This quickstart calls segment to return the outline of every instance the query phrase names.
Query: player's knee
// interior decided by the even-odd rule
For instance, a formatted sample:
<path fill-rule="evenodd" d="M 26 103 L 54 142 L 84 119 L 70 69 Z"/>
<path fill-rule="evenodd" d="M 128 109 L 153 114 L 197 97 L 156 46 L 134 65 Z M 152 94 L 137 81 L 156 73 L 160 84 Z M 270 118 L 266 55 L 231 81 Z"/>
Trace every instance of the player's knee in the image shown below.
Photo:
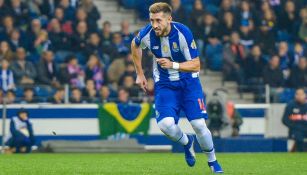
<path fill-rule="evenodd" d="M 190 122 L 196 134 L 203 134 L 211 131 L 208 130 L 208 129 L 204 119 L 195 119 L 197 120 L 193 120 Z"/>
<path fill-rule="evenodd" d="M 174 127 L 175 123 L 174 119 L 171 117 L 167 117 L 158 122 L 158 125 L 161 131 L 165 133 L 166 133 Z"/>

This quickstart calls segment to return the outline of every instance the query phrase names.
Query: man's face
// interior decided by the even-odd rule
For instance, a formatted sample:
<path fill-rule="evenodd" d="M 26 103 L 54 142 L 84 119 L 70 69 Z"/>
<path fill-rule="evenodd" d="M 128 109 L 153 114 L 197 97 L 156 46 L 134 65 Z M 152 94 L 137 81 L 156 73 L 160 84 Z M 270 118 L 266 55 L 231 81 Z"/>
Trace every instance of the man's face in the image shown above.
<path fill-rule="evenodd" d="M 295 98 L 295 99 L 297 102 L 302 104 L 305 103 L 306 95 L 303 89 L 299 89 L 296 91 Z"/>
<path fill-rule="evenodd" d="M 26 54 L 24 49 L 22 48 L 18 48 L 16 52 L 18 60 L 25 60 Z"/>
<path fill-rule="evenodd" d="M 33 99 L 34 93 L 32 90 L 29 90 L 25 91 L 25 95 L 24 93 L 25 98 L 29 99 Z"/>
<path fill-rule="evenodd" d="M 150 21 L 154 31 L 156 35 L 161 37 L 162 36 L 166 35 L 168 29 L 172 20 L 172 17 L 168 14 L 162 13 L 164 12 L 161 12 L 157 13 L 150 13 Z"/>
<path fill-rule="evenodd" d="M 44 57 L 47 62 L 52 62 L 53 60 L 53 58 L 54 56 L 52 51 L 46 51 L 45 56 L 46 57 Z"/>
<path fill-rule="evenodd" d="M 72 94 L 73 98 L 76 99 L 80 99 L 81 98 L 81 94 L 80 90 L 77 90 L 77 89 L 73 91 Z"/>
<path fill-rule="evenodd" d="M 25 121 L 26 119 L 27 121 L 28 117 L 27 113 L 23 112 L 22 111 L 19 115 L 20 118 Z"/>
<path fill-rule="evenodd" d="M 101 96 L 105 98 L 108 98 L 110 94 L 110 91 L 108 87 L 104 86 L 103 87 L 102 85 L 101 89 L 100 93 L 101 91 Z"/>

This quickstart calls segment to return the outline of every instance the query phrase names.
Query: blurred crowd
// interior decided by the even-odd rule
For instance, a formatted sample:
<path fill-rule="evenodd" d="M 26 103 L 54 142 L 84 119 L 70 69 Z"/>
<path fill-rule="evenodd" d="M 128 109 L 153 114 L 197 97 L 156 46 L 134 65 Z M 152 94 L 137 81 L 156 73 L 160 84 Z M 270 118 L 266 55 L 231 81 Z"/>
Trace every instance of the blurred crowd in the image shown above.
<path fill-rule="evenodd" d="M 243 0 L 194 0 L 192 7 L 184 3 L 192 3 L 188 0 L 170 0 L 174 11 L 172 16 L 175 21 L 181 22 L 189 26 L 194 34 L 203 61 L 210 70 L 223 72 L 223 77 L 224 81 L 236 81 L 239 86 L 238 92 L 253 92 L 257 95 L 255 101 L 263 102 L 264 86 L 267 83 L 271 88 L 271 95 L 273 102 L 279 102 L 285 88 L 292 88 L 307 87 L 307 67 L 306 63 L 307 53 L 307 1 L 301 0 L 261 0 L 257 1 Z"/>
<path fill-rule="evenodd" d="M 134 84 L 135 75 L 130 50 L 130 43 L 136 33 L 130 30 L 130 25 L 128 21 L 122 21 L 120 31 L 112 32 L 112 23 L 108 21 L 99 22 L 102 14 L 92 0 L 0 0 L 0 55 L 1 65 L 0 78 L 1 90 L 0 95 L 6 94 L 8 103 L 20 102 L 27 103 L 46 102 L 63 103 L 67 89 L 63 88 L 65 84 L 69 85 L 69 102 L 74 103 L 101 102 L 113 101 L 129 103 L 129 102 L 153 101 L 153 80 L 149 78 L 149 93 L 145 96 Z M 276 102 L 281 101 L 281 94 L 288 88 L 307 87 L 307 65 L 306 61 L 307 49 L 307 2 L 303 0 L 259 0 L 255 1 L 241 0 L 163 0 L 173 7 L 173 20 L 186 24 L 192 31 L 199 50 L 201 59 L 207 69 L 223 72 L 223 81 L 237 81 L 240 92 L 254 92 L 257 98 L 264 94 L 263 86 L 267 83 L 271 88 L 272 100 Z M 135 8 L 141 18 L 148 17 L 148 6 L 155 1 L 118 0 L 120 5 L 129 8 Z M 151 53 L 146 50 L 144 62 L 147 77 L 151 77 L 152 65 Z M 256 99 L 257 102 L 262 102 L 262 98 Z M 142 5 L 132 4 L 137 3 Z"/>
<path fill-rule="evenodd" d="M 20 102 L 25 103 L 35 103 L 39 102 L 64 103 L 65 96 L 68 91 L 69 95 L 69 102 L 74 103 L 89 103 L 113 101 L 127 103 L 131 102 L 152 101 L 153 91 L 153 81 L 149 78 L 149 97 L 143 98 L 134 84 L 135 74 L 130 52 L 130 43 L 134 36 L 130 31 L 130 25 L 128 21 L 122 21 L 120 31 L 112 32 L 112 25 L 109 21 L 105 21 L 99 24 L 99 20 L 102 15 L 92 0 L 0 0 L 0 51 L 1 69 L 0 74 L 1 96 L 6 95 L 8 103 Z M 68 90 L 64 88 L 67 83 Z M 0 101 L 2 104 L 2 97 Z"/>

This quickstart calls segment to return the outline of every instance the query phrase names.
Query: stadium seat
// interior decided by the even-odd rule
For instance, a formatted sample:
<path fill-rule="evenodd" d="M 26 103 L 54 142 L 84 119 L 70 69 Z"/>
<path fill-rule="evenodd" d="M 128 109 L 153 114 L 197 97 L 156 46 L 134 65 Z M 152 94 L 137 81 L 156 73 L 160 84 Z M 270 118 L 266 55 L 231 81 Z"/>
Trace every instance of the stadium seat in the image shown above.
<path fill-rule="evenodd" d="M 137 4 L 137 0 L 121 0 L 121 2 L 124 7 L 125 8 L 129 9 L 133 9 L 136 8 Z"/>

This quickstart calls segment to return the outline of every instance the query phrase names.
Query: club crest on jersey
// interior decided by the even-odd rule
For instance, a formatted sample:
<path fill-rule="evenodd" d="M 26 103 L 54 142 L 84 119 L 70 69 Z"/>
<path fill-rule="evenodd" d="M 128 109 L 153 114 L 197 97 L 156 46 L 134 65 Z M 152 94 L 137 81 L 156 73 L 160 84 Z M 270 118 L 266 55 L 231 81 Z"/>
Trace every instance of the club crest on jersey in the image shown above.
<path fill-rule="evenodd" d="M 196 49 L 197 48 L 196 45 L 195 41 L 193 40 L 191 44 L 191 47 L 192 49 Z"/>
<path fill-rule="evenodd" d="M 165 53 L 169 52 L 169 47 L 166 45 L 164 45 L 162 49 L 164 53 L 165 51 Z"/>
<path fill-rule="evenodd" d="M 178 52 L 179 50 L 178 44 L 175 42 L 173 42 L 172 45 L 172 49 L 174 52 Z"/>

